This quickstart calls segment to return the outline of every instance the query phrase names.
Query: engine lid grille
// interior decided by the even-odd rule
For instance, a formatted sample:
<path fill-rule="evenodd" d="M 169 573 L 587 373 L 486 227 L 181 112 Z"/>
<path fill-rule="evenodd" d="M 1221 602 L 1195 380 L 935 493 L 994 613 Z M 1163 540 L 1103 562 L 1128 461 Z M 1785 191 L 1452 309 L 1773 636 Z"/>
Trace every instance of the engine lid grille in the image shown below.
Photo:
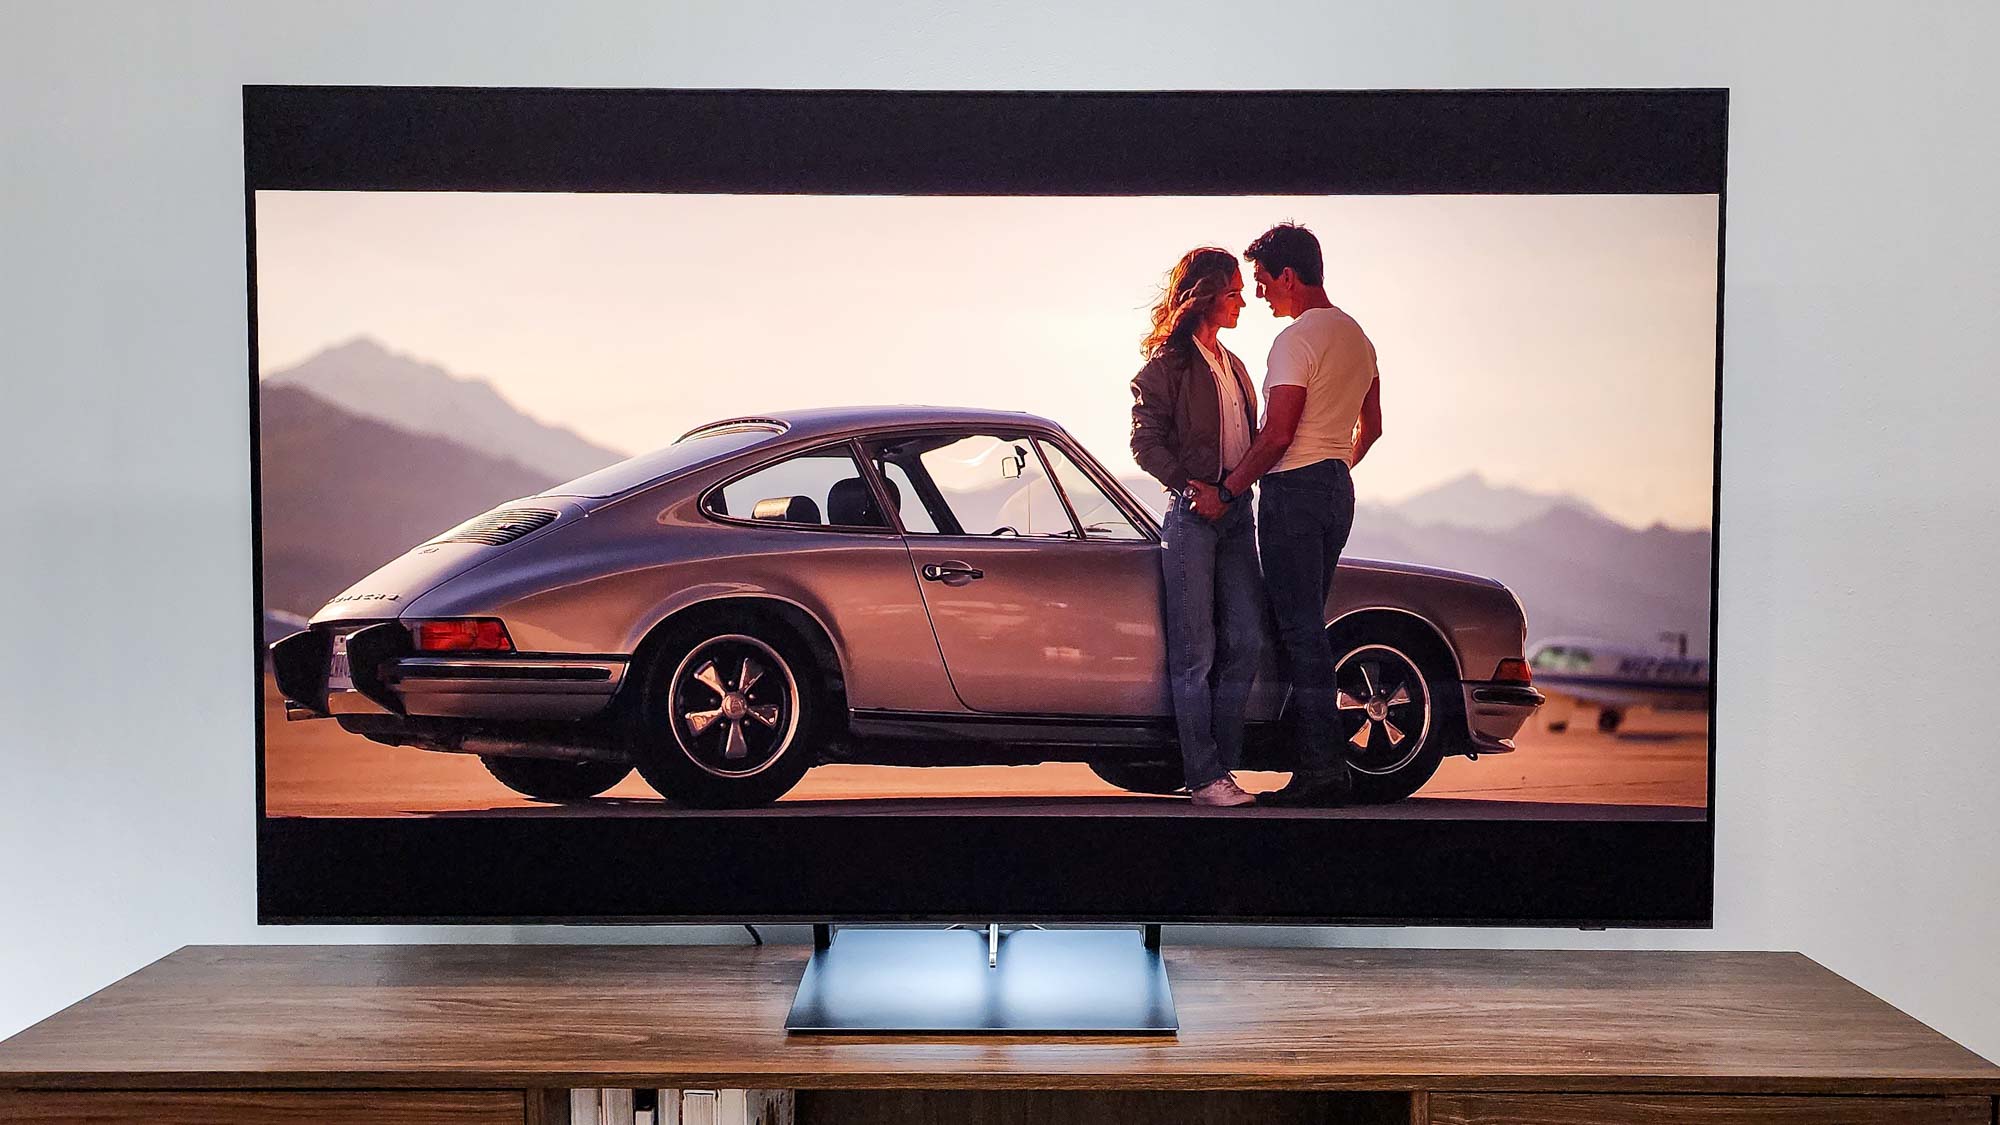
<path fill-rule="evenodd" d="M 497 546 L 517 540 L 554 521 L 558 515 L 557 511 L 541 508 L 505 508 L 492 511 L 461 524 L 426 544 L 469 543 Z"/>

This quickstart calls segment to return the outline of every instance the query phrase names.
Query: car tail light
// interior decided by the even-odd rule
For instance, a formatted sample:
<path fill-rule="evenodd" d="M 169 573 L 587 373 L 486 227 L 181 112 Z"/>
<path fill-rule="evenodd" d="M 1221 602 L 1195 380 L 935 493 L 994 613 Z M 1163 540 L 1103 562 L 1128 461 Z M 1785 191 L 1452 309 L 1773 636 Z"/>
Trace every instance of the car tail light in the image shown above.
<path fill-rule="evenodd" d="M 415 647 L 418 652 L 512 652 L 513 646 L 503 623 L 499 619 L 483 618 L 427 620 L 413 623 Z"/>
<path fill-rule="evenodd" d="M 1530 666 L 1526 660 L 1521 658 L 1504 658 L 1496 666 L 1492 680 L 1525 684 L 1532 684 L 1532 674 Z"/>

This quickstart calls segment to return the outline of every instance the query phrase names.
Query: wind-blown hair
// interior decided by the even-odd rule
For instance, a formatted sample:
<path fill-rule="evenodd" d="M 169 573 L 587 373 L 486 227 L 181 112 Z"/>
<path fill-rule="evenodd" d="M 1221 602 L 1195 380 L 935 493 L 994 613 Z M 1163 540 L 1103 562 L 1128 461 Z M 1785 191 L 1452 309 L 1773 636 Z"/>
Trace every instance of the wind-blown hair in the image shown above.
<path fill-rule="evenodd" d="M 1261 266 L 1274 279 L 1286 268 L 1292 268 L 1299 282 L 1309 286 L 1324 285 L 1323 259 L 1319 240 L 1306 228 L 1297 224 L 1287 223 L 1275 226 L 1258 237 L 1245 251 L 1244 257 Z"/>
<path fill-rule="evenodd" d="M 1212 313 L 1218 301 L 1240 274 L 1237 258 L 1225 250 L 1213 247 L 1200 247 L 1185 254 L 1167 275 L 1159 300 L 1151 311 L 1151 328 L 1141 343 L 1141 351 L 1149 360 L 1167 350 L 1187 346 L 1196 331 Z"/>

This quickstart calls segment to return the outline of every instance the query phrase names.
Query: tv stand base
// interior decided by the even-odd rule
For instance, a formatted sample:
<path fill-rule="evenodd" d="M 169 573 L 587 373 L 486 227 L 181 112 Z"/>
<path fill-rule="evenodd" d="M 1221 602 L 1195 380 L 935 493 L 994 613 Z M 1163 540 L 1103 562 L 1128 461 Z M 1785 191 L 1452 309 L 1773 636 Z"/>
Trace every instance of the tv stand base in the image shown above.
<path fill-rule="evenodd" d="M 1174 1034 L 1179 1028 L 1155 925 L 1141 931 L 1040 929 L 867 929 L 815 927 L 815 945 L 785 1024 L 788 1032 L 805 1033 Z"/>

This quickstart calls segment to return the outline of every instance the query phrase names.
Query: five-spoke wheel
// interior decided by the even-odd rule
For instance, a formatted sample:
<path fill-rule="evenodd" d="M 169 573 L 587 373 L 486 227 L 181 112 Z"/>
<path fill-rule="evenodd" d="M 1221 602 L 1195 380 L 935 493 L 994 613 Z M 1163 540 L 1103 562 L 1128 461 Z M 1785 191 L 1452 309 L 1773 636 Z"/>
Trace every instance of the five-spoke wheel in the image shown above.
<path fill-rule="evenodd" d="M 813 762 L 815 748 L 808 744 L 814 707 L 811 657 L 787 634 L 762 625 L 679 629 L 653 659 L 632 735 L 634 755 L 647 782 L 669 800 L 701 807 L 741 807 L 769 803 L 794 786 Z"/>
<path fill-rule="evenodd" d="M 1350 767 L 1358 773 L 1379 776 L 1394 774 L 1410 765 L 1423 748 L 1432 721 L 1431 692 L 1422 670 L 1412 658 L 1390 645 L 1376 643 L 1354 647 L 1336 661 L 1336 703 L 1345 740 L 1344 752 Z"/>
<path fill-rule="evenodd" d="M 733 634 L 712 638 L 698 645 L 683 658 L 673 675 L 669 707 L 675 722 L 673 734 L 680 747 L 697 766 L 722 778 L 750 777 L 778 759 L 796 733 L 798 686 L 791 669 L 770 645 L 752 636 Z"/>
<path fill-rule="evenodd" d="M 1463 704 L 1455 661 L 1442 641 L 1417 626 L 1380 617 L 1347 620 L 1329 628 L 1329 639 L 1335 660 L 1337 747 L 1350 765 L 1356 802 L 1389 803 L 1408 797 L 1428 782 L 1440 766 L 1446 745 L 1463 723 Z"/>

